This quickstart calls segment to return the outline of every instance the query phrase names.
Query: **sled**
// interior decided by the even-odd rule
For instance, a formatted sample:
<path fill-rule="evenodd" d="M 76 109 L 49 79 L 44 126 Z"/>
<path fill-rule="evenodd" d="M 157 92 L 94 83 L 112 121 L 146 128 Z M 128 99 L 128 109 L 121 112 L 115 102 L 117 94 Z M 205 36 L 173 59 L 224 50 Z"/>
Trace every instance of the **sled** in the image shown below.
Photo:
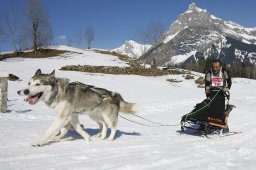
<path fill-rule="evenodd" d="M 212 136 L 219 136 L 219 137 L 233 134 L 233 132 L 229 132 L 228 123 L 228 119 L 230 112 L 236 107 L 233 105 L 229 104 L 230 94 L 229 92 L 223 92 L 222 88 L 217 90 L 216 92 L 200 103 L 197 104 L 193 110 L 189 113 L 183 116 L 180 123 L 181 123 L 181 131 L 184 133 L 194 135 L 203 135 L 207 137 Z M 227 98 L 227 103 L 226 101 Z"/>

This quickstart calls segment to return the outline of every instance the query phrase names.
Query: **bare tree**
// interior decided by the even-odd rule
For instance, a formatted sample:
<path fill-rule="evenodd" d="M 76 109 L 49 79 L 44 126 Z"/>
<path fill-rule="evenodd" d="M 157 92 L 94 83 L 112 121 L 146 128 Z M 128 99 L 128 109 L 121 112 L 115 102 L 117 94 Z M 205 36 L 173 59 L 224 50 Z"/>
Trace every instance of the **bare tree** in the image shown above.
<path fill-rule="evenodd" d="M 26 10 L 27 14 L 27 18 L 30 26 L 29 31 L 32 36 L 33 42 L 33 48 L 35 52 L 38 50 L 38 47 L 45 46 L 49 45 L 51 43 L 53 35 L 52 33 L 51 26 L 48 15 L 43 6 L 39 1 L 40 0 L 27 0 L 27 6 Z"/>
<path fill-rule="evenodd" d="M 155 21 L 151 21 L 148 25 L 147 27 L 143 28 L 137 28 L 137 33 L 138 41 L 139 41 L 144 44 L 153 44 L 157 42 L 162 36 L 164 32 L 164 27 L 162 23 Z"/>
<path fill-rule="evenodd" d="M 92 26 L 87 26 L 85 32 L 85 39 L 88 45 L 88 49 L 92 48 L 91 47 L 91 46 L 93 39 L 94 41 L 95 31 Z"/>
<path fill-rule="evenodd" d="M 80 32 L 79 30 L 75 37 L 76 42 L 80 48 L 82 42 L 83 36 L 81 29 Z"/>
<path fill-rule="evenodd" d="M 20 52 L 21 51 L 26 50 L 30 48 L 31 48 L 31 40 L 30 36 L 31 38 L 30 32 L 26 31 L 29 29 L 25 26 L 24 26 L 20 28 L 20 32 L 17 38 L 17 44 Z"/>

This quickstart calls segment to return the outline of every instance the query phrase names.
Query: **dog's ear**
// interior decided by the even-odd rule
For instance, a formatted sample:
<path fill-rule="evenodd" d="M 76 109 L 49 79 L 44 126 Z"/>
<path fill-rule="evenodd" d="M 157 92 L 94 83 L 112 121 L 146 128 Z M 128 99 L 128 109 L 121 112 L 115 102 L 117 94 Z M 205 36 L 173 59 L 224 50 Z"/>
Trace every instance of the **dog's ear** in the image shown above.
<path fill-rule="evenodd" d="M 41 69 L 38 69 L 35 74 L 34 76 L 38 76 L 42 74 Z"/>
<path fill-rule="evenodd" d="M 49 74 L 54 77 L 55 75 L 55 70 L 53 70 L 52 73 Z"/>

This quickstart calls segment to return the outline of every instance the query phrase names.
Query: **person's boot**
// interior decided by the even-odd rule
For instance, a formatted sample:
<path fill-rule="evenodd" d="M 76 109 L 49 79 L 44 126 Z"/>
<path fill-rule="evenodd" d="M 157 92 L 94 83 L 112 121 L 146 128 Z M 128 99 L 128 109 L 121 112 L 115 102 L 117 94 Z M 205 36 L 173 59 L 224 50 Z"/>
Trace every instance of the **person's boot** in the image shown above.
<path fill-rule="evenodd" d="M 228 126 L 224 128 L 223 129 L 222 133 L 228 133 L 229 131 L 229 127 Z"/>

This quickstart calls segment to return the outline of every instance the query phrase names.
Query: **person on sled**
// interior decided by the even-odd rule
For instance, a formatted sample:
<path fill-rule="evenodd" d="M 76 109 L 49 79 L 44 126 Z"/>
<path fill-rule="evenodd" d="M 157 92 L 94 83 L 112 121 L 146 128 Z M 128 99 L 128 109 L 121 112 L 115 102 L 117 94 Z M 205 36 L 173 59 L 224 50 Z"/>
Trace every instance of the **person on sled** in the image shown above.
<path fill-rule="evenodd" d="M 228 116 L 234 105 L 225 105 L 225 100 L 226 96 L 229 100 L 229 90 L 232 84 L 231 77 L 228 71 L 222 68 L 222 62 L 216 59 L 212 61 L 211 69 L 205 74 L 205 93 L 208 99 L 205 99 L 201 102 L 196 104 L 196 105 L 192 111 L 182 116 L 181 122 L 182 130 L 187 129 L 185 128 L 203 131 L 206 133 L 217 130 L 217 131 L 222 130 L 222 134 L 230 131 L 229 130 L 227 122 Z"/>
<path fill-rule="evenodd" d="M 228 126 L 225 121 L 226 118 L 224 114 L 225 112 L 225 96 L 229 91 L 232 85 L 231 77 L 228 71 L 222 67 L 222 63 L 220 60 L 216 59 L 212 61 L 212 66 L 210 70 L 205 74 L 205 93 L 208 99 L 215 100 L 212 104 L 211 107 L 212 105 L 211 113 L 213 113 L 216 117 L 209 121 L 214 121 L 216 122 L 219 118 L 219 120 L 223 120 L 224 124 L 226 124 L 226 128 L 223 129 L 223 132 L 228 132 L 229 130 Z M 212 117 L 208 117 L 209 120 Z"/>

